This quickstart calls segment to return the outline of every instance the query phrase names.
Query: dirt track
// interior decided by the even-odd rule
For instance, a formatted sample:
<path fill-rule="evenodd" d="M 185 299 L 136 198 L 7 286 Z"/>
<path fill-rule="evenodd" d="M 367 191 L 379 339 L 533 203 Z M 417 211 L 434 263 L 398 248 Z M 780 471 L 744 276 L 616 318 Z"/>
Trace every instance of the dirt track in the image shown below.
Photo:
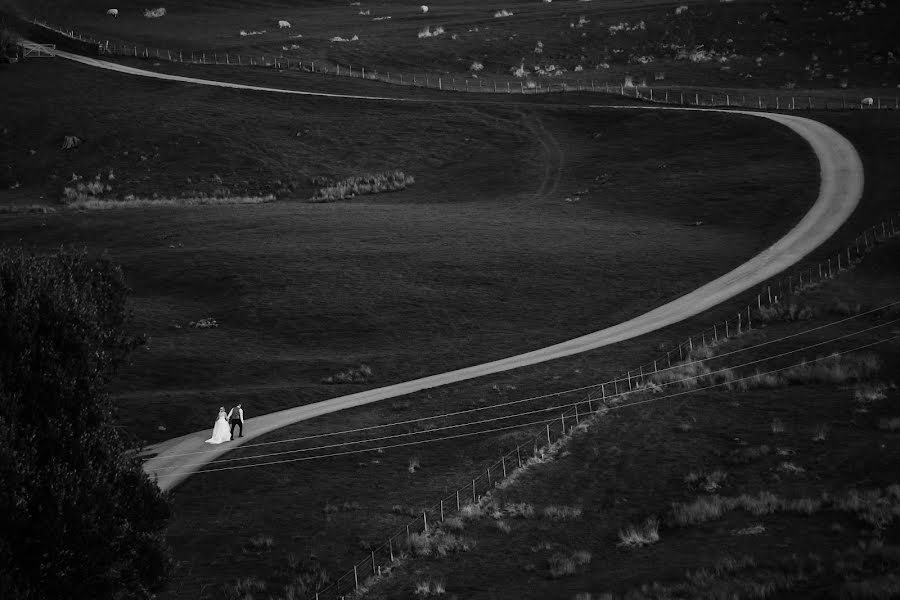
<path fill-rule="evenodd" d="M 800 222 L 776 243 L 725 275 L 675 300 L 620 324 L 557 344 L 526 353 L 427 377 L 247 419 L 245 436 L 241 440 L 215 447 L 204 444 L 210 429 L 190 434 L 155 445 L 148 450 L 156 455 L 145 463 L 146 472 L 159 475 L 160 488 L 171 489 L 196 471 L 238 445 L 287 425 L 321 415 L 415 392 L 564 357 L 634 338 L 694 316 L 723 302 L 790 267 L 829 238 L 853 212 L 862 196 L 864 176 L 861 159 L 850 142 L 828 126 L 800 116 L 731 110 L 628 106 L 615 107 L 595 106 L 607 110 L 688 110 L 725 113 L 768 119 L 791 129 L 810 144 L 820 163 L 821 173 L 819 194 L 817 200 Z M 90 66 L 132 75 L 192 84 L 274 93 L 334 97 L 372 101 L 421 102 L 429 100 L 319 93 L 237 84 L 158 73 L 58 51 L 57 56 Z M 188 463 L 192 466 L 181 469 L 177 467 Z"/>

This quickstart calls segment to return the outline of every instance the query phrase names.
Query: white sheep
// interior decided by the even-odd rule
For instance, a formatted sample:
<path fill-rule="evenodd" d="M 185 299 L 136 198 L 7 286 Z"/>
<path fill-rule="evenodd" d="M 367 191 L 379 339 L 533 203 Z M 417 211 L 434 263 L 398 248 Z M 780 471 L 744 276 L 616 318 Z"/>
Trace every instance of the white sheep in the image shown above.
<path fill-rule="evenodd" d="M 422 13 L 426 13 L 429 11 L 429 7 L 426 5 L 421 5 L 421 11 Z"/>
<path fill-rule="evenodd" d="M 288 21 L 284 20 L 279 20 L 278 23 L 278 27 L 282 29 L 288 28 L 289 29 L 291 28 L 291 24 Z"/>
<path fill-rule="evenodd" d="M 861 106 L 866 107 L 872 107 L 874 104 L 874 99 L 871 97 L 866 97 L 861 100 Z"/>
<path fill-rule="evenodd" d="M 111 16 L 115 18 L 117 18 L 119 13 L 118 9 L 112 8 L 113 9 L 109 9 L 106 11 L 106 15 Z"/>

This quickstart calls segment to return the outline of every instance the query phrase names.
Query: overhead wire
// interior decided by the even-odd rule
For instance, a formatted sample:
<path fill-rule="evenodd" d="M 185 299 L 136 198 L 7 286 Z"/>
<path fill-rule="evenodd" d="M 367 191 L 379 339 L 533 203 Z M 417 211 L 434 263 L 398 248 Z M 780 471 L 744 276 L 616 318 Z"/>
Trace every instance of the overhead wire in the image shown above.
<path fill-rule="evenodd" d="M 209 473 L 270 466 L 282 464 L 331 458 L 379 450 L 385 450 L 434 443 L 478 435 L 494 433 L 556 422 L 558 418 L 549 419 L 473 432 L 468 432 L 424 440 L 420 440 L 370 448 L 337 452 L 313 456 L 298 457 L 260 463 L 227 466 L 199 471 L 201 473 Z M 758 377 L 825 360 L 831 357 L 825 356 L 778 368 L 757 373 L 732 380 L 713 384 L 703 387 L 686 390 L 664 396 L 658 396 L 616 406 L 604 407 L 604 411 L 619 410 L 635 406 L 732 385 L 737 382 L 749 380 Z M 900 333 L 893 336 L 843 351 L 844 353 L 858 351 L 900 338 Z M 177 476 L 184 473 L 175 472 L 156 475 L 160 478 Z"/>
<path fill-rule="evenodd" d="M 435 415 L 356 428 L 257 443 L 240 445 L 239 449 L 247 449 L 257 447 L 305 441 L 327 437 L 352 434 L 446 418 L 546 399 L 563 395 L 591 390 L 623 380 L 618 378 L 611 380 L 506 402 Z M 678 363 L 644 375 L 650 375 L 687 367 L 712 360 L 717 360 L 818 331 L 885 310 L 900 304 L 900 299 L 890 303 L 856 314 L 774 339 L 729 351 L 707 358 Z M 204 450 L 200 451 L 176 454 L 166 454 L 167 458 L 201 455 L 216 452 L 218 450 Z"/>
<path fill-rule="evenodd" d="M 585 399 L 574 402 L 478 420 L 451 424 L 423 431 L 406 432 L 373 438 L 347 441 L 324 445 L 249 456 L 237 457 L 197 463 L 190 463 L 168 467 L 160 467 L 159 471 L 198 466 L 221 464 L 231 462 L 245 461 L 300 453 L 315 452 L 339 447 L 378 442 L 479 425 L 504 420 L 523 417 L 541 413 L 576 407 L 586 403 Z M 671 381 L 654 384 L 660 387 L 670 386 L 765 362 L 826 345 L 851 337 L 863 334 L 900 321 L 899 317 L 871 327 L 856 331 L 833 338 L 777 354 L 703 373 L 694 375 Z"/>

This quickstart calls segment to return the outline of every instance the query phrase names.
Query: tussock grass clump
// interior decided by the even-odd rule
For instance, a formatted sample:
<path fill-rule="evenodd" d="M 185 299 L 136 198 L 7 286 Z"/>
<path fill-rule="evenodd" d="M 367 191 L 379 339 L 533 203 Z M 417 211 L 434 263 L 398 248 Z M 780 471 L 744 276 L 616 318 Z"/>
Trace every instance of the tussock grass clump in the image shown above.
<path fill-rule="evenodd" d="M 640 547 L 653 544 L 659 541 L 660 537 L 658 531 L 659 527 L 659 523 L 658 519 L 652 517 L 645 520 L 641 525 L 630 525 L 618 533 L 620 547 Z"/>
<path fill-rule="evenodd" d="M 781 420 L 777 418 L 773 418 L 770 428 L 773 434 L 783 433 L 785 430 L 784 424 Z"/>
<path fill-rule="evenodd" d="M 569 554 L 557 553 L 551 556 L 548 561 L 549 573 L 552 578 L 558 578 L 577 573 L 579 567 L 589 564 L 592 559 L 592 553 L 582 550 Z"/>
<path fill-rule="evenodd" d="M 446 587 L 444 582 L 440 580 L 428 580 L 417 582 L 414 591 L 415 595 L 420 598 L 426 598 L 434 596 L 440 596 L 446 594 Z"/>
<path fill-rule="evenodd" d="M 223 590 L 225 597 L 229 600 L 243 600 L 247 598 L 253 598 L 253 593 L 260 593 L 265 591 L 267 587 L 265 581 L 255 577 L 245 577 L 237 580 L 232 584 L 227 584 L 223 586 Z"/>
<path fill-rule="evenodd" d="M 544 509 L 542 514 L 544 518 L 553 521 L 568 521 L 580 519 L 582 516 L 582 509 L 579 507 L 568 506 L 548 505 Z"/>
<path fill-rule="evenodd" d="M 866 404 L 882 400 L 888 397 L 886 393 L 888 388 L 884 383 L 876 382 L 877 383 L 859 384 L 854 388 L 854 400 L 859 403 Z"/>
<path fill-rule="evenodd" d="M 813 436 L 813 441 L 825 441 L 827 438 L 830 431 L 829 425 L 825 424 L 821 424 L 816 427 L 815 432 Z"/>
<path fill-rule="evenodd" d="M 727 478 L 727 472 L 718 469 L 709 473 L 697 472 L 690 472 L 684 479 L 685 483 L 692 487 L 700 489 L 707 492 L 713 492 L 720 488 Z"/>
<path fill-rule="evenodd" d="M 415 473 L 416 471 L 421 465 L 419 457 L 414 456 L 409 459 L 408 464 L 408 473 Z"/>
<path fill-rule="evenodd" d="M 533 505 L 526 503 L 513 503 L 504 505 L 503 512 L 510 518 L 529 519 L 534 517 L 536 513 Z"/>
<path fill-rule="evenodd" d="M 263 552 L 272 550 L 274 546 L 274 539 L 270 536 L 258 535 L 249 539 L 244 546 L 245 551 L 254 552 Z"/>
<path fill-rule="evenodd" d="M 496 520 L 493 522 L 496 529 L 502 533 L 507 534 L 511 533 L 511 527 L 506 521 L 500 520 Z"/>
<path fill-rule="evenodd" d="M 793 474 L 797 474 L 804 473 L 805 469 L 793 462 L 789 461 L 783 461 L 778 467 L 780 471 L 787 473 Z"/>
<path fill-rule="evenodd" d="M 811 306 L 805 304 L 801 306 L 793 302 L 785 302 L 761 307 L 755 311 L 755 321 L 761 323 L 784 322 L 803 321 L 812 319 L 816 316 L 815 311 Z"/>
<path fill-rule="evenodd" d="M 447 517 L 444 521 L 441 526 L 446 529 L 450 531 L 462 531 L 465 527 L 464 521 L 458 517 Z"/>
<path fill-rule="evenodd" d="M 788 385 L 819 383 L 832 384 L 863 380 L 878 372 L 882 366 L 882 362 L 879 356 L 873 353 L 856 353 L 846 354 L 834 353 L 823 359 L 815 362 L 804 363 L 782 372 L 781 376 Z"/>
<path fill-rule="evenodd" d="M 144 10 L 143 14 L 145 18 L 159 18 L 165 16 L 167 13 L 167 9 L 160 7 L 159 8 L 149 9 Z"/>
<path fill-rule="evenodd" d="M 676 524 L 683 527 L 689 525 L 702 523 L 718 519 L 728 510 L 728 506 L 723 498 L 717 495 L 706 497 L 699 497 L 690 503 L 673 503 L 672 508 L 672 521 Z"/>
<path fill-rule="evenodd" d="M 774 513 L 782 504 L 776 495 L 767 492 L 761 492 L 755 496 L 744 494 L 737 497 L 724 497 L 716 495 L 699 497 L 689 503 L 673 503 L 671 521 L 678 526 L 684 526 L 712 521 L 721 518 L 726 512 L 740 508 L 757 516 Z"/>
<path fill-rule="evenodd" d="M 452 553 L 469 551 L 475 547 L 476 542 L 469 538 L 438 529 L 410 535 L 409 548 L 411 554 L 422 557 L 435 556 L 444 557 Z"/>
<path fill-rule="evenodd" d="M 357 367 L 348 369 L 323 379 L 321 383 L 330 384 L 358 384 L 367 383 L 373 377 L 373 371 L 368 365 L 362 364 Z"/>
<path fill-rule="evenodd" d="M 900 516 L 900 485 L 894 483 L 883 491 L 879 489 L 863 490 L 853 489 L 833 499 L 833 506 L 839 510 L 853 513 L 863 521 L 878 529 L 882 529 L 891 523 L 895 517 Z"/>
<path fill-rule="evenodd" d="M 384 172 L 350 177 L 339 181 L 315 180 L 316 184 L 325 183 L 309 200 L 313 202 L 327 202 L 347 199 L 360 195 L 381 193 L 401 190 L 414 183 L 415 179 L 400 170 L 395 170 Z"/>

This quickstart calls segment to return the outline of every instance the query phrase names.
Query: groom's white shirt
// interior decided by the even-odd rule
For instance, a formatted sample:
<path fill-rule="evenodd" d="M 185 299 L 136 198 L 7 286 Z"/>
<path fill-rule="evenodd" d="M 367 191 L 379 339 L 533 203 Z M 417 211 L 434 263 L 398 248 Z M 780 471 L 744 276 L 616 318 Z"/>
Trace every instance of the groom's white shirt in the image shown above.
<path fill-rule="evenodd" d="M 239 418 L 242 423 L 244 422 L 243 412 L 242 408 L 237 408 L 237 413 L 235 418 Z M 227 419 L 230 420 L 232 419 L 232 415 L 235 411 L 235 407 L 228 412 Z"/>

